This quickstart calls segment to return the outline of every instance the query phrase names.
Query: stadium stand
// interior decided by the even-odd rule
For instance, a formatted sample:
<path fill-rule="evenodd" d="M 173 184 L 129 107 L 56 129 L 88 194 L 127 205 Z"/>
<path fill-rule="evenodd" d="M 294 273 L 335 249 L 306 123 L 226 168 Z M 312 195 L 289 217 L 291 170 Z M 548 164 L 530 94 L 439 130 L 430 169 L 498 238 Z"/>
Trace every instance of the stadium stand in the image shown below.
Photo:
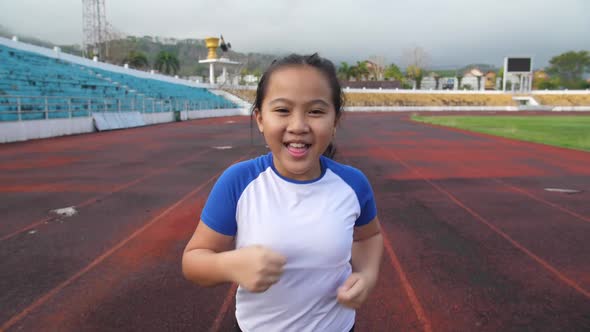
<path fill-rule="evenodd" d="M 89 116 L 95 112 L 114 112 L 137 111 L 144 113 L 229 108 L 238 108 L 235 104 L 209 91 L 205 88 L 182 85 L 155 79 L 149 79 L 68 62 L 63 60 L 13 48 L 0 44 L 0 121 L 32 120 Z"/>

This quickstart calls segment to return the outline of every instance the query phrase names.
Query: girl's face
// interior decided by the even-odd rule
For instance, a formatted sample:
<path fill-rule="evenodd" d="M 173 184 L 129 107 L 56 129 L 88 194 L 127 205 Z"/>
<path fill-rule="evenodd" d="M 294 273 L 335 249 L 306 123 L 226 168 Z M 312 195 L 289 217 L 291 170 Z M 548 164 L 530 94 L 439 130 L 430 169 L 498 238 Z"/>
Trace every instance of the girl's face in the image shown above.
<path fill-rule="evenodd" d="M 297 65 L 279 69 L 272 73 L 269 80 L 266 93 L 261 105 L 261 110 L 255 110 L 257 124 L 273 154 L 273 161 L 276 169 L 282 176 L 296 180 L 311 180 L 321 176 L 321 169 L 319 159 L 333 138 L 337 121 L 336 112 L 332 100 L 332 91 L 328 81 L 320 71 L 312 67 L 303 65 Z"/>

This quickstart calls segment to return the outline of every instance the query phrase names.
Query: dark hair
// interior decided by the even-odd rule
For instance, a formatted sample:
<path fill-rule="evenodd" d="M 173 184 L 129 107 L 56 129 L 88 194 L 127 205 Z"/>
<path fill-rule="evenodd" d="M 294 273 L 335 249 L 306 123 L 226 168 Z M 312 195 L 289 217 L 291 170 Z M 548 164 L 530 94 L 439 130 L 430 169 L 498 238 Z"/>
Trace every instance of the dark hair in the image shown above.
<path fill-rule="evenodd" d="M 279 69 L 291 66 L 310 66 L 320 71 L 325 76 L 329 83 L 332 93 L 332 100 L 336 113 L 336 119 L 341 118 L 343 106 L 345 101 L 339 81 L 337 77 L 336 68 L 330 60 L 321 57 L 316 53 L 309 55 L 292 54 L 283 58 L 278 60 L 274 60 L 261 77 L 257 87 L 255 99 L 252 108 L 252 115 L 257 108 L 260 112 L 262 108 L 262 103 L 267 91 L 268 83 L 272 74 Z M 336 148 L 332 141 L 322 155 L 332 158 L 336 155 Z"/>

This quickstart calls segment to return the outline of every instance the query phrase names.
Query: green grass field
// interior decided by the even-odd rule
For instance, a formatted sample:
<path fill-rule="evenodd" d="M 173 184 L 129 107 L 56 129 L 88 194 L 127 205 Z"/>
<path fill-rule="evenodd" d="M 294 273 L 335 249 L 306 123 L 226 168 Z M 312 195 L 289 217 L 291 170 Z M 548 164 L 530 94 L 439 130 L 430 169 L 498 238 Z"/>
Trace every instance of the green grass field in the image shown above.
<path fill-rule="evenodd" d="M 590 151 L 590 116 L 423 116 L 415 115 L 411 118 L 416 121 L 452 127 L 510 138 L 581 150 Z"/>

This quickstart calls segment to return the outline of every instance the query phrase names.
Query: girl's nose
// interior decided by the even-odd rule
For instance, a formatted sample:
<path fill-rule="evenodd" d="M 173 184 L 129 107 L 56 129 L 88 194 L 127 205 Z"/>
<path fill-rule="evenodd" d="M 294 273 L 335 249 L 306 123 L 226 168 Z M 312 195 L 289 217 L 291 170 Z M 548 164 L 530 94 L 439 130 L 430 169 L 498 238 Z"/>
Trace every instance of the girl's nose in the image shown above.
<path fill-rule="evenodd" d="M 296 113 L 295 113 L 290 117 L 287 129 L 287 131 L 293 133 L 304 133 L 308 131 L 309 131 L 309 127 L 305 117 L 305 115 Z"/>

